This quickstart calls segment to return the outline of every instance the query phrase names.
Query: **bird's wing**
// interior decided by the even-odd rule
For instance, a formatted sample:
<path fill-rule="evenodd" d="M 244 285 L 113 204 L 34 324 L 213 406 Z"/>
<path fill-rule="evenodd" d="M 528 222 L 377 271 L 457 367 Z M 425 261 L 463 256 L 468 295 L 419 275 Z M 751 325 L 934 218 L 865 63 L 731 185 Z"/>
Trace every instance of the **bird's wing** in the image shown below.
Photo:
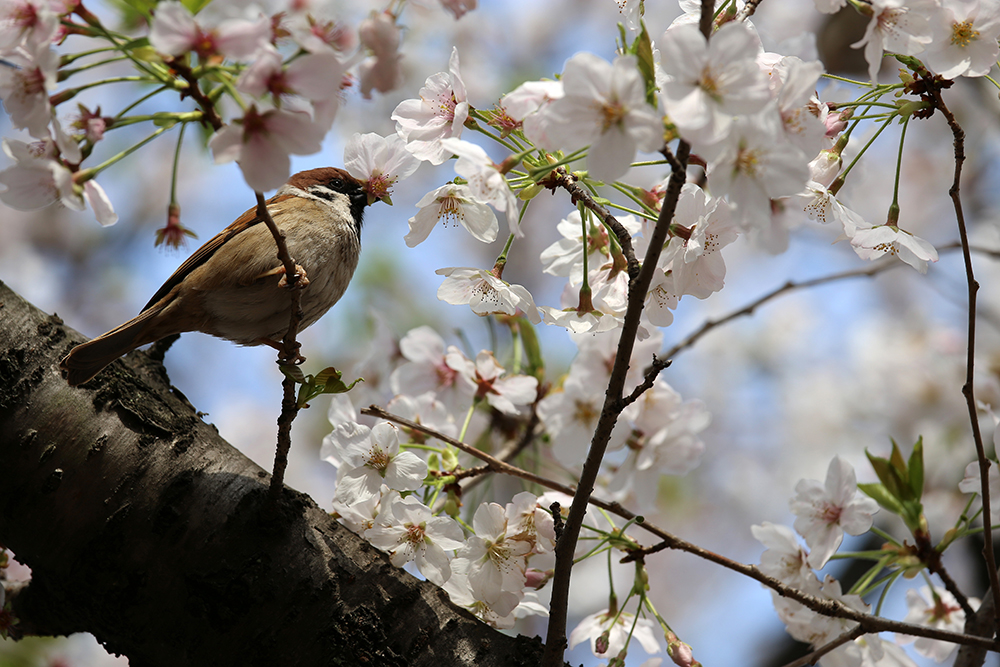
<path fill-rule="evenodd" d="M 245 212 L 225 229 L 203 245 L 188 258 L 154 294 L 140 312 L 145 312 L 165 296 L 188 275 L 209 260 L 220 247 L 238 234 L 264 221 L 258 214 L 256 205 Z M 269 206 L 294 196 L 286 194 L 273 197 L 265 202 Z"/>

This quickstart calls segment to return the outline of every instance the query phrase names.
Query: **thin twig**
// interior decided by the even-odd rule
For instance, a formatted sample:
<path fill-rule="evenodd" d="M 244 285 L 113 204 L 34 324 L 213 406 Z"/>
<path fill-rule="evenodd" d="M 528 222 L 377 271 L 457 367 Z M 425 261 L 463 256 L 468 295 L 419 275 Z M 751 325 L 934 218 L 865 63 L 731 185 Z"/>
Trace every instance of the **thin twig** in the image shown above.
<path fill-rule="evenodd" d="M 974 360 L 976 348 L 976 307 L 979 285 L 974 275 L 970 248 L 960 192 L 961 176 L 965 158 L 964 145 L 965 133 L 943 100 L 939 81 L 925 69 L 921 68 L 917 72 L 926 84 L 926 90 L 946 119 L 954 137 L 954 154 L 955 164 L 953 181 L 949 194 L 953 202 L 961 242 L 968 289 L 968 330 L 966 376 L 962 391 L 965 396 L 979 465 L 984 523 L 988 523 L 991 515 L 991 503 L 988 474 L 991 463 L 987 458 L 978 419 L 978 410 L 974 393 Z M 984 531 L 984 542 L 983 555 L 986 563 L 995 610 L 1000 610 L 1000 580 L 998 576 L 991 531 Z M 994 614 L 995 633 L 1000 637 L 1000 614 Z"/>
<path fill-rule="evenodd" d="M 816 664 L 821 657 L 831 652 L 840 646 L 856 639 L 866 634 L 860 625 L 853 629 L 840 635 L 826 644 L 821 646 L 808 654 L 785 665 L 782 667 L 804 667 L 808 665 Z"/>
<path fill-rule="evenodd" d="M 575 549 L 584 516 L 614 427 L 624 407 L 623 392 L 647 291 L 655 271 L 659 270 L 657 261 L 664 245 L 686 175 L 686 169 L 672 171 L 658 220 L 648 241 L 648 249 L 641 268 L 637 274 L 632 273 L 630 261 L 630 278 L 628 290 L 628 303 L 603 407 L 595 429 L 562 536 L 556 545 L 554 573 L 551 583 L 550 613 L 542 665 L 548 667 L 560 666 L 566 645 L 566 627 L 570 581 Z M 680 140 L 676 155 L 679 165 L 686 166 L 691 146 Z"/>
<path fill-rule="evenodd" d="M 170 58 L 165 60 L 166 64 L 183 78 L 188 84 L 188 88 L 182 91 L 181 97 L 188 96 L 195 100 L 204 115 L 204 120 L 215 130 L 222 129 L 224 122 L 216 110 L 215 105 L 209 97 L 201 90 L 198 78 L 194 74 L 191 68 L 180 59 Z"/>
<path fill-rule="evenodd" d="M 261 193 L 257 191 L 257 214 L 264 222 L 274 238 L 277 248 L 277 256 L 284 268 L 284 279 L 290 295 L 290 315 L 289 326 L 282 340 L 282 349 L 279 353 L 279 363 L 301 363 L 302 357 L 298 355 L 298 344 L 296 338 L 302 315 L 300 304 L 303 285 L 298 284 L 301 278 L 294 261 L 289 254 L 284 233 L 279 229 L 268 211 L 266 201 Z M 273 503 L 280 496 L 291 444 L 290 432 L 292 424 L 300 409 L 296 398 L 296 383 L 292 378 L 285 376 L 282 383 L 283 390 L 282 409 L 277 421 L 278 426 L 276 451 L 269 491 L 269 495 Z"/>
<path fill-rule="evenodd" d="M 573 204 L 580 203 L 597 215 L 600 220 L 615 233 L 627 261 L 629 278 L 633 280 L 639 271 L 639 265 L 633 248 L 631 235 L 625 227 L 603 206 L 596 202 L 587 190 L 579 185 L 575 176 L 567 172 L 565 168 L 560 168 L 554 171 L 548 182 L 553 186 L 561 187 L 569 193 Z"/>
<path fill-rule="evenodd" d="M 815 598 L 805 593 L 761 572 L 757 567 L 736 561 L 686 541 L 644 520 L 618 503 L 590 496 L 588 503 L 606 510 L 628 521 L 634 521 L 636 526 L 659 538 L 660 542 L 652 546 L 629 551 L 621 562 L 626 562 L 667 549 L 683 551 L 753 579 L 784 597 L 797 601 L 813 611 L 828 616 L 857 621 L 865 633 L 892 632 L 974 646 L 996 651 L 1000 646 L 988 638 L 940 630 L 930 627 L 894 621 L 855 610 L 835 600 Z M 538 475 L 504 462 L 478 449 L 428 427 L 391 413 L 376 405 L 361 409 L 361 414 L 387 420 L 445 442 L 486 463 L 486 467 L 492 471 L 513 476 L 568 495 L 575 495 L 575 488 Z"/>

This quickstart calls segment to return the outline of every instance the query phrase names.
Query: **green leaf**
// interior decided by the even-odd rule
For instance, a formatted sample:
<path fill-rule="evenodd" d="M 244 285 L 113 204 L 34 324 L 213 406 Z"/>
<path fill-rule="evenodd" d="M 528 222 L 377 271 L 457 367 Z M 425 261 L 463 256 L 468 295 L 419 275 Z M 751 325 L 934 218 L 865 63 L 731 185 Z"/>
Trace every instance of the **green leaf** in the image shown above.
<path fill-rule="evenodd" d="M 519 320 L 518 331 L 521 336 L 522 343 L 528 363 L 526 374 L 536 377 L 537 380 L 542 380 L 544 376 L 544 360 L 536 331 L 529 321 L 522 316 Z"/>
<path fill-rule="evenodd" d="M 630 47 L 630 52 L 637 57 L 638 68 L 645 82 L 647 102 L 655 108 L 657 104 L 657 95 L 658 88 L 656 84 L 655 67 L 651 41 L 644 22 L 642 20 L 640 33 Z"/>
<path fill-rule="evenodd" d="M 857 485 L 861 491 L 876 501 L 882 507 L 888 511 L 899 516 L 903 516 L 905 511 L 901 502 L 881 484 L 875 484 L 861 483 Z"/>
<path fill-rule="evenodd" d="M 917 500 L 921 500 L 924 483 L 924 475 L 923 454 L 922 435 L 914 445 L 908 464 L 908 468 L 909 484 Z"/>
<path fill-rule="evenodd" d="M 891 438 L 892 446 L 892 451 L 890 457 L 890 462 L 895 469 L 902 475 L 905 474 L 906 468 L 906 464 L 900 451 L 897 443 Z"/>
<path fill-rule="evenodd" d="M 888 492 L 898 499 L 902 499 L 901 494 L 903 489 L 906 485 L 902 483 L 896 470 L 888 459 L 883 458 L 872 455 L 866 450 L 866 454 L 877 476 Z"/>
<path fill-rule="evenodd" d="M 297 383 L 301 384 L 306 382 L 306 379 L 300 367 L 292 365 L 279 365 L 279 368 L 284 375 Z"/>

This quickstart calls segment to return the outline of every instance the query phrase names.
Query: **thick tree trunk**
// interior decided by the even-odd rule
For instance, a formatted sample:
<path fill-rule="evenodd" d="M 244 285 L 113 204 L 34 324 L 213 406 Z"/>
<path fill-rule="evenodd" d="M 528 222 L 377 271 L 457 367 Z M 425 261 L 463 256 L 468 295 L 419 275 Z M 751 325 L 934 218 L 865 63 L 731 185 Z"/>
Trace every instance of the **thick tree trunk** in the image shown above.
<path fill-rule="evenodd" d="M 169 384 L 162 367 L 135 352 L 80 388 L 69 388 L 57 369 L 59 359 L 83 338 L 53 317 L 40 312 L 0 283 L 0 541 L 33 570 L 32 582 L 14 597 L 14 611 L 25 631 L 40 635 L 91 631 L 110 650 L 128 656 L 133 667 L 380 665 L 486 666 L 538 664 L 540 641 L 498 633 L 451 604 L 440 589 L 391 566 L 385 556 L 333 520 L 307 496 L 287 489 L 277 508 L 267 505 L 268 474 L 226 443 Z"/>

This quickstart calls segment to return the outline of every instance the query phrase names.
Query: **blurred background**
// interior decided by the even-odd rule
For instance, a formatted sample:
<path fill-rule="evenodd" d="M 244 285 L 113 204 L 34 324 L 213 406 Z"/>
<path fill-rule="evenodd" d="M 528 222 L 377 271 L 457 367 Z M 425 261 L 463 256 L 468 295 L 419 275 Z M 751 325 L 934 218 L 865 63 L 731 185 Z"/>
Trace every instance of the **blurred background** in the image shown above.
<path fill-rule="evenodd" d="M 764 521 L 792 525 L 788 502 L 798 479 L 823 479 L 832 456 L 839 454 L 854 464 L 860 481 L 875 481 L 863 452 L 887 455 L 893 437 L 906 452 L 923 435 L 928 476 L 926 509 L 935 539 L 955 523 L 967 500 L 956 487 L 974 453 L 964 401 L 966 290 L 961 254 L 951 249 L 923 276 L 902 264 L 873 278 L 854 279 L 790 293 L 713 332 L 677 356 L 663 377 L 686 398 L 702 399 L 713 415 L 700 468 L 683 478 L 664 477 L 657 512 L 647 519 L 683 538 L 743 562 L 757 563 L 762 550 L 749 528 Z M 37 306 L 93 337 L 133 317 L 185 257 L 255 203 L 235 164 L 214 166 L 197 131 L 188 132 L 178 188 L 182 222 L 199 236 L 179 252 L 154 247 L 154 232 L 165 223 L 176 130 L 100 176 L 121 220 L 102 229 L 91 216 L 56 206 L 28 213 L 0 208 L 0 278 Z M 394 133 L 390 115 L 399 101 L 415 97 L 427 76 L 446 69 L 451 48 L 457 45 L 471 105 L 488 109 L 520 82 L 558 74 L 567 58 L 582 49 L 612 59 L 620 14 L 613 0 L 490 1 L 456 21 L 435 2 L 409 3 L 402 18 L 405 82 L 398 90 L 366 100 L 351 89 L 320 154 L 293 157 L 293 171 L 343 163 L 343 146 L 354 132 Z M 479 244 L 459 227 L 439 227 L 415 250 L 402 242 L 416 200 L 454 176 L 451 165 L 423 166 L 393 193 L 393 207 L 377 203 L 366 218 L 360 267 L 344 300 L 301 337 L 307 373 L 335 364 L 351 380 L 412 327 L 429 323 L 451 344 L 466 339 L 475 351 L 490 344 L 490 326 L 465 308 L 436 301 L 439 267 L 490 267 L 504 245 L 506 225 L 493 245 Z M 770 593 L 757 584 L 685 554 L 663 552 L 647 558 L 655 606 L 704 665 L 779 665 L 806 650 L 787 636 L 772 607 Z M 267 470 L 271 468 L 281 390 L 273 350 L 242 347 L 200 334 L 186 334 L 170 350 L 165 361 L 171 380 L 231 443 Z M 701 326 L 784 284 L 865 266 L 833 229 L 802 219 L 786 253 L 773 257 L 742 239 L 725 249 L 727 288 L 705 301 L 684 298 L 663 338 L 667 349 Z M 904 154 L 900 223 L 939 248 L 959 238 L 948 193 L 953 169 L 951 134 L 940 115 L 910 125 Z M 998 92 L 983 80 L 961 80 L 945 96 L 968 135 L 963 200 L 975 245 L 998 248 Z M 753 19 L 768 50 L 823 61 L 829 71 L 865 79 L 862 55 L 849 46 L 863 35 L 864 23 L 852 9 L 829 18 L 816 12 L 808 0 L 764 0 Z M 525 240 L 515 244 L 503 278 L 527 286 L 539 305 L 557 305 L 563 281 L 541 273 L 538 253 L 558 238 L 556 223 L 573 209 L 566 197 L 543 194 L 532 204 Z M 320 398 L 296 420 L 287 483 L 329 509 L 337 470 L 319 458 L 329 400 Z M 996 261 L 980 253 L 973 258 L 980 291 L 976 397 L 995 408 L 1000 404 L 1000 294 Z M 891 199 L 898 140 L 897 126 L 886 131 L 840 193 L 843 199 L 870 222 L 883 222 Z M 0 666 L 97 667 L 128 662 L 106 655 L 92 638 L 0 642 Z M 570 625 L 607 605 L 606 561 L 598 558 L 575 569 Z M 959 543 L 947 551 L 944 561 L 963 590 L 976 597 L 985 590 L 979 544 Z M 538 325 L 549 381 L 556 382 L 576 351 L 564 329 Z M 654 41 L 680 12 L 675 3 L 649 2 L 644 17 Z M 113 113 L 131 99 L 108 85 L 80 95 L 80 102 Z M 351 26 L 380 6 L 366 1 L 323 5 Z M 902 619 L 907 582 L 891 592 L 882 614 Z M 110 155 L 142 135 L 114 131 L 100 148 Z M 652 166 L 625 179 L 650 185 L 667 176 L 667 169 Z M 583 643 L 567 655 L 571 664 L 603 665 Z M 850 88 L 824 83 L 823 101 L 853 99 Z M 903 525 L 881 512 L 875 524 L 903 538 Z M 543 634 L 546 620 L 534 617 L 516 629 L 523 634 Z M 631 585 L 631 565 L 616 571 L 619 595 Z M 849 585 L 852 574 L 835 560 L 826 568 Z M 87 6 L 114 24 L 115 5 Z M 877 548 L 878 544 L 849 539 L 842 549 Z M 636 645 L 627 662 L 638 666 L 647 658 Z M 0 133 L 17 138 L 5 115 L 0 115 Z M 887 61 L 881 74 L 890 82 L 896 71 Z M 918 665 L 934 664 L 910 651 Z"/>

